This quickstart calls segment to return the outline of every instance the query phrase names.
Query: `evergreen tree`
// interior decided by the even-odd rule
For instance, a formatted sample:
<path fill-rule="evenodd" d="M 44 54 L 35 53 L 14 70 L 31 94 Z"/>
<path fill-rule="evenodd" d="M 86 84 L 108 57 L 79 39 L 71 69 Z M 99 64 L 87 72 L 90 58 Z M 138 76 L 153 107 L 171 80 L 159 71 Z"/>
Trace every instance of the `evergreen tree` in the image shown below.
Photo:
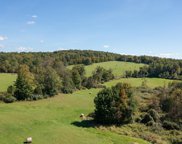
<path fill-rule="evenodd" d="M 34 78 L 33 74 L 29 71 L 29 67 L 26 65 L 21 65 L 19 68 L 18 76 L 16 81 L 15 84 L 16 89 L 14 93 L 14 95 L 17 99 L 18 100 L 26 100 L 31 99 L 32 93 L 33 95 L 34 83 Z"/>
<path fill-rule="evenodd" d="M 82 82 L 81 77 L 78 71 L 79 70 L 72 70 L 72 80 L 76 88 L 79 89 L 81 88 L 81 84 Z"/>

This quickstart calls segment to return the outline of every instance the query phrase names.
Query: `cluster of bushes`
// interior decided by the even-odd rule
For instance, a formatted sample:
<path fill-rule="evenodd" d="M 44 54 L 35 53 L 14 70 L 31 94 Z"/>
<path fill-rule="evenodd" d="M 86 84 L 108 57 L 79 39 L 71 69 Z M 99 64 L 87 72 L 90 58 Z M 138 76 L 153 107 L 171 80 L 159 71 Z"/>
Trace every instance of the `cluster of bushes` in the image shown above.
<path fill-rule="evenodd" d="M 102 67 L 98 66 L 93 72 L 92 76 L 91 76 L 87 78 L 86 77 L 83 83 L 83 86 L 87 88 L 99 88 L 103 86 L 101 85 L 100 84 L 108 81 L 114 79 L 114 76 L 111 69 L 107 70 Z"/>
<path fill-rule="evenodd" d="M 7 93 L 0 93 L 0 101 L 2 101 L 6 103 L 12 103 L 16 101 L 16 98 L 11 95 Z"/>
<path fill-rule="evenodd" d="M 117 85 L 111 88 L 105 88 L 99 92 L 94 100 L 95 106 L 95 120 L 97 123 L 110 125 L 111 124 L 121 124 L 128 123 L 132 121 L 133 116 L 136 106 L 136 102 L 133 96 L 133 93 L 129 84 L 125 83 L 118 83 Z"/>
<path fill-rule="evenodd" d="M 105 88 L 98 93 L 94 101 L 95 105 L 95 109 L 94 118 L 97 123 L 105 125 L 119 125 L 128 123 L 132 122 L 132 124 L 121 126 L 123 127 L 115 127 L 114 129 L 118 129 L 119 133 L 123 130 L 125 126 L 130 128 L 130 126 L 136 126 L 142 127 L 142 129 L 136 128 L 135 130 L 131 130 L 130 136 L 136 136 L 144 139 L 149 141 L 153 143 L 161 144 L 164 142 L 168 142 L 174 144 L 180 144 L 182 141 L 181 133 L 182 127 L 182 117 L 181 113 L 182 99 L 182 83 L 173 83 L 168 86 L 160 87 L 154 89 L 150 89 L 147 85 L 147 82 L 144 80 L 141 87 L 135 88 L 131 88 L 128 84 L 122 83 L 118 84 L 111 88 Z M 136 101 L 133 96 L 137 94 L 139 102 L 136 106 Z M 128 135 L 127 130 L 122 133 Z M 143 133 L 143 127 L 146 131 L 146 133 Z M 138 112 L 135 111 L 137 107 Z"/>
<path fill-rule="evenodd" d="M 92 76 L 88 78 L 86 77 L 85 76 L 85 69 L 83 65 L 78 65 L 74 66 L 71 70 L 65 68 L 63 64 L 64 63 L 57 62 L 51 67 L 48 62 L 41 66 L 36 68 L 32 73 L 27 65 L 20 65 L 19 68 L 18 75 L 15 84 L 9 87 L 8 86 L 6 97 L 5 95 L 3 101 L 12 101 L 12 102 L 16 100 L 36 100 L 44 98 L 51 97 L 59 93 L 71 93 L 76 90 L 79 90 L 85 88 L 92 88 L 99 87 L 101 83 L 109 80 L 114 78 L 114 77 L 111 70 L 107 70 L 101 67 L 97 67 Z"/>
<path fill-rule="evenodd" d="M 125 75 L 127 76 L 125 77 L 137 77 L 135 78 L 142 77 L 156 77 L 169 79 L 173 79 L 182 80 L 182 63 L 178 61 L 166 60 L 160 59 L 157 62 L 153 62 L 151 63 L 147 66 L 141 67 L 139 71 L 135 70 L 136 71 L 126 71 Z"/>
<path fill-rule="evenodd" d="M 182 83 L 172 83 L 167 87 L 166 87 L 155 89 L 156 92 L 157 90 L 157 96 L 154 97 L 151 104 L 147 106 L 145 114 L 143 114 L 138 118 L 135 120 L 138 122 L 146 124 L 148 126 L 154 126 L 158 125 L 158 126 L 167 130 L 181 130 L 182 128 L 182 87 Z"/>

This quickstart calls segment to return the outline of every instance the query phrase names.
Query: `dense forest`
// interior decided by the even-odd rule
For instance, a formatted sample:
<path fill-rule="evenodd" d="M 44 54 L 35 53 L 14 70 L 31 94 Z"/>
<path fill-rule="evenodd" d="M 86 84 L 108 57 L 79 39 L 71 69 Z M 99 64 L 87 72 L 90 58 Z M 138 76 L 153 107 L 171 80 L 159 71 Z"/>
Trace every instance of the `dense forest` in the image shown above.
<path fill-rule="evenodd" d="M 137 71 L 126 71 L 125 77 L 157 77 L 171 79 L 182 79 L 182 60 L 167 59 L 163 58 L 144 56 L 137 56 L 121 55 L 112 53 L 96 51 L 84 50 L 86 51 L 76 50 L 69 50 L 67 51 L 46 52 L 32 53 L 0 53 L 0 73 L 17 73 L 18 75 L 15 85 L 10 86 L 7 91 L 4 101 L 10 102 L 14 101 L 14 97 L 18 100 L 34 100 L 48 97 L 53 96 L 60 92 L 65 93 L 71 93 L 76 90 L 87 88 L 93 88 L 104 87 L 101 84 L 110 80 L 115 79 L 111 69 L 107 70 L 102 67 L 97 67 L 89 78 L 85 76 L 85 70 L 84 65 L 89 65 L 95 63 L 110 61 L 123 61 L 128 62 L 143 63 L 148 65 L 142 67 Z M 75 65 L 71 70 L 66 67 L 68 65 Z"/>

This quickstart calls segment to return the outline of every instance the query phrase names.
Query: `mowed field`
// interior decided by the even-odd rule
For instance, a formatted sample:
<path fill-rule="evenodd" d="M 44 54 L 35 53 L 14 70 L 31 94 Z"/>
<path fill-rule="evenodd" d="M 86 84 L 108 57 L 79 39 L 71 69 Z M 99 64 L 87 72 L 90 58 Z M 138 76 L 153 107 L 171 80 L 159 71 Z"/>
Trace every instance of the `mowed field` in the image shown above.
<path fill-rule="evenodd" d="M 105 130 L 94 127 L 93 123 L 88 121 L 82 122 L 79 117 L 81 113 L 88 114 L 94 111 L 94 105 L 93 100 L 99 90 L 100 89 L 93 89 L 89 90 L 78 91 L 74 93 L 69 95 L 65 95 L 61 94 L 55 97 L 43 100 L 36 101 L 30 102 L 17 102 L 12 104 L 8 104 L 0 103 L 0 144 L 11 144 L 9 143 L 17 144 L 22 144 L 26 137 L 32 136 L 33 140 L 33 143 L 38 144 L 130 144 L 136 142 L 140 144 L 145 144 L 149 143 L 143 140 L 121 135 Z"/>
<path fill-rule="evenodd" d="M 6 91 L 8 86 L 12 85 L 16 79 L 17 75 L 16 74 L 12 74 L 0 73 L 0 92 L 2 92 Z"/>
<path fill-rule="evenodd" d="M 136 87 L 141 86 L 144 81 L 145 81 L 148 87 L 153 88 L 161 86 L 161 87 L 166 86 L 170 83 L 175 82 L 181 82 L 177 80 L 171 80 L 159 78 L 122 78 L 120 79 L 114 80 L 104 83 L 105 86 L 110 87 L 115 85 L 120 82 L 123 82 L 131 84 L 131 86 Z"/>
<path fill-rule="evenodd" d="M 85 66 L 86 74 L 87 77 L 92 75 L 92 72 L 99 66 L 104 67 L 106 69 L 112 69 L 114 75 L 117 77 L 123 76 L 125 73 L 125 71 L 129 70 L 133 71 L 135 70 L 139 70 L 139 68 L 144 66 L 146 64 L 138 64 L 130 62 L 126 62 L 112 61 L 108 61 L 110 62 L 95 63 L 91 65 Z M 72 65 L 67 67 L 69 68 L 70 69 L 74 66 Z"/>

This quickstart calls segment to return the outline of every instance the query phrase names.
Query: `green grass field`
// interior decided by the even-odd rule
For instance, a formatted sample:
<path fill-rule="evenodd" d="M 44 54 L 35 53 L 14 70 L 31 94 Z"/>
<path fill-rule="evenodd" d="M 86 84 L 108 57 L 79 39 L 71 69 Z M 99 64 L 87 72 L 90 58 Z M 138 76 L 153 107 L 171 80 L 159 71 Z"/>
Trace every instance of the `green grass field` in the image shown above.
<path fill-rule="evenodd" d="M 15 74 L 10 74 L 0 73 L 0 92 L 3 92 L 7 90 L 8 86 L 12 85 L 16 79 L 17 75 Z"/>
<path fill-rule="evenodd" d="M 128 62 L 127 62 L 111 61 L 109 62 L 95 63 L 91 65 L 87 66 L 85 66 L 86 74 L 87 77 L 92 75 L 92 73 L 96 68 L 98 66 L 104 67 L 106 69 L 111 69 L 113 70 L 113 74 L 117 77 L 122 76 L 126 73 L 124 72 L 128 70 L 134 71 L 135 70 L 139 70 L 139 68 L 144 66 L 144 64 L 139 64 Z M 72 65 L 67 67 L 69 68 L 70 69 L 74 66 Z"/>
<path fill-rule="evenodd" d="M 22 144 L 25 138 L 31 136 L 33 139 L 33 143 L 38 144 L 130 144 L 134 142 L 141 144 L 145 144 L 149 143 L 143 140 L 117 134 L 108 130 L 102 130 L 98 128 L 94 128 L 93 125 L 87 122 L 81 122 L 79 115 L 82 113 L 87 114 L 93 112 L 94 108 L 93 99 L 99 89 L 92 89 L 90 90 L 85 90 L 76 92 L 70 95 L 59 95 L 53 98 L 32 102 L 17 102 L 12 104 L 8 104 L 0 103 L 0 108 L 1 112 L 0 117 L 0 144 L 11 144 L 9 143 L 17 144 Z"/>
<path fill-rule="evenodd" d="M 149 144 L 146 141 L 139 139 L 121 135 L 119 133 L 113 132 L 107 129 L 94 127 L 94 123 L 87 121 L 84 122 L 80 120 L 79 116 L 81 113 L 88 114 L 94 111 L 94 105 L 93 100 L 99 90 L 100 89 L 92 89 L 86 90 L 78 91 L 72 94 L 67 95 L 61 94 L 55 97 L 47 99 L 37 101 L 27 102 L 17 102 L 10 104 L 0 103 L 0 144 L 22 144 L 26 137 L 32 136 L 33 140 L 33 143 L 38 144 L 99 144 L 131 144 L 135 142 L 139 144 Z M 88 76 L 91 74 L 93 69 L 99 65 L 105 68 L 112 68 L 115 75 L 118 76 L 124 73 L 125 70 L 131 70 L 138 69 L 141 65 L 131 63 L 115 62 L 107 62 L 105 63 L 95 64 L 86 67 L 87 75 Z M 13 84 L 16 78 L 16 75 L 6 74 L 0 74 L 0 91 L 5 91 L 9 85 Z M 104 84 L 109 87 L 114 85 L 119 82 L 126 82 L 131 83 L 132 86 L 140 86 L 144 79 L 138 78 L 121 78 L 123 79 L 114 80 Z M 162 86 L 172 81 L 170 80 L 154 78 L 150 79 L 146 77 L 147 85 L 153 88 L 157 86 Z"/>
<path fill-rule="evenodd" d="M 136 87 L 138 86 L 141 86 L 143 81 L 145 80 L 146 82 L 148 87 L 153 88 L 160 86 L 168 85 L 170 83 L 174 81 L 174 80 L 163 79 L 159 78 L 120 78 L 122 79 L 113 80 L 103 84 L 106 85 L 104 86 L 110 87 L 115 85 L 120 82 L 124 82 L 132 84 L 130 85 Z M 175 82 L 178 82 L 176 79 Z"/>

